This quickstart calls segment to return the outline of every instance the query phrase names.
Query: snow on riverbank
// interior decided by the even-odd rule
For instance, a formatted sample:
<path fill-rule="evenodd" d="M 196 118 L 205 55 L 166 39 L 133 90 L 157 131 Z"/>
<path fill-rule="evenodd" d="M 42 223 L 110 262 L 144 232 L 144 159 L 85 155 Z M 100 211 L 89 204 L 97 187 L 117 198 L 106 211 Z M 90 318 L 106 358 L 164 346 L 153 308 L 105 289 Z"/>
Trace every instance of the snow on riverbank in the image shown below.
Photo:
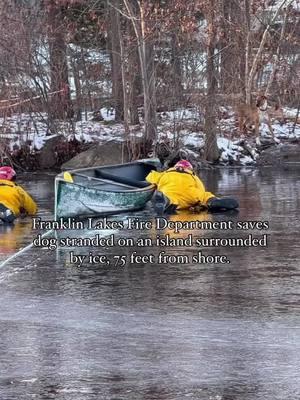
<path fill-rule="evenodd" d="M 101 113 L 104 120 L 100 122 L 92 121 L 93 113 L 83 114 L 83 121 L 71 123 L 64 122 L 55 124 L 56 135 L 50 134 L 54 127 L 49 126 L 46 114 L 26 114 L 14 115 L 5 119 L 0 118 L 0 138 L 1 148 L 5 145 L 12 152 L 27 144 L 33 154 L 40 151 L 48 140 L 59 134 L 64 136 L 68 141 L 75 137 L 79 142 L 88 143 L 105 143 L 111 141 L 123 141 L 125 136 L 123 124 L 114 123 L 114 114 L 110 110 L 102 109 Z M 204 123 L 203 117 L 193 110 L 182 109 L 177 111 L 158 113 L 158 132 L 159 140 L 168 141 L 171 146 L 179 145 L 180 148 L 185 148 L 189 154 L 195 158 L 200 158 L 205 141 L 203 130 Z M 250 134 L 246 137 L 241 137 L 238 131 L 236 118 L 231 108 L 220 108 L 217 129 L 217 142 L 221 153 L 220 164 L 250 165 L 255 163 L 261 149 L 255 140 L 254 134 Z M 296 125 L 297 110 L 285 108 L 284 111 L 285 123 L 281 124 L 274 120 L 272 125 L 274 132 L 277 146 L 286 141 L 292 142 L 300 140 L 300 120 Z M 267 125 L 262 123 L 260 128 L 261 132 L 261 143 L 272 143 L 270 134 Z M 130 127 L 131 137 L 136 138 L 141 138 L 143 134 L 143 126 Z"/>

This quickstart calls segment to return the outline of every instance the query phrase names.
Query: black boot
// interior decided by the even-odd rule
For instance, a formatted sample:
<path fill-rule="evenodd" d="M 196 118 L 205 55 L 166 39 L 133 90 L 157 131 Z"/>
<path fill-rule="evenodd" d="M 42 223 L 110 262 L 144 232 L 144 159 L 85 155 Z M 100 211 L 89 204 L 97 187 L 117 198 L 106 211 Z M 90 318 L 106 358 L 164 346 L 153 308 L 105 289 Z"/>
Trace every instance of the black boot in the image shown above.
<path fill-rule="evenodd" d="M 13 212 L 9 209 L 1 204 L 0 205 L 0 221 L 5 224 L 13 224 L 14 220 L 15 220 L 15 216 Z"/>
<path fill-rule="evenodd" d="M 207 206 L 209 211 L 215 212 L 216 211 L 220 211 L 233 210 L 239 208 L 239 204 L 237 200 L 233 198 L 225 197 L 223 198 L 212 198 L 208 201 Z"/>
<path fill-rule="evenodd" d="M 172 214 L 176 213 L 176 210 L 177 206 L 173 204 L 171 204 L 169 199 L 162 192 L 156 191 L 154 195 L 152 200 L 154 209 L 158 215 L 168 214 Z"/>

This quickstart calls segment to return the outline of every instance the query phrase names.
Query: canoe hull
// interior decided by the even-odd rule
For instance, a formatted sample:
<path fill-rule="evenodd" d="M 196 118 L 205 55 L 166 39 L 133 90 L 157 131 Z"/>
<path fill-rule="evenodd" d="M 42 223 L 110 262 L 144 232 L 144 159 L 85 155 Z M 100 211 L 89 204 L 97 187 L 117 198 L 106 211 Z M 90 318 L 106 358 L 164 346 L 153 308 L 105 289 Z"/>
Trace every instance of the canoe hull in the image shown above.
<path fill-rule="evenodd" d="M 90 188 L 85 188 L 81 186 L 60 181 L 57 190 L 56 218 L 62 218 L 83 216 L 106 215 L 129 211 L 138 210 L 144 208 L 146 204 L 151 198 L 154 192 L 155 188 L 151 187 L 148 189 L 139 189 L 133 192 L 126 191 L 124 192 L 108 192 Z"/>
<path fill-rule="evenodd" d="M 132 187 L 130 183 L 126 184 L 118 182 L 114 182 L 108 179 L 96 179 L 93 168 L 86 169 L 69 171 L 76 179 L 72 182 L 68 182 L 64 179 L 64 175 L 60 174 L 56 177 L 55 184 L 55 218 L 83 217 L 101 215 L 107 215 L 143 209 L 152 196 L 155 190 L 155 186 L 149 184 L 144 187 Z M 99 167 L 94 170 L 113 171 L 119 178 L 126 177 L 132 172 L 131 177 L 140 183 L 144 180 L 150 169 L 156 169 L 155 166 L 142 163 L 137 162 L 130 164 L 123 164 L 119 166 Z"/>

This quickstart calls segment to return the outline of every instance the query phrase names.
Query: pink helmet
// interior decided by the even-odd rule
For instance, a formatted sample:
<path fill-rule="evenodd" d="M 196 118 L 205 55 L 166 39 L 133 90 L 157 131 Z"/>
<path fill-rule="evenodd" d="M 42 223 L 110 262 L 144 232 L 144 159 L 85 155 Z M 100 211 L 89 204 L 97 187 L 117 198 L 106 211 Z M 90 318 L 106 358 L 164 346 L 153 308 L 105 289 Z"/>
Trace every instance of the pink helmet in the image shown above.
<path fill-rule="evenodd" d="M 189 161 L 183 159 L 179 161 L 175 164 L 175 168 L 177 168 L 188 169 L 193 170 L 193 166 L 192 165 Z"/>
<path fill-rule="evenodd" d="M 13 180 L 16 175 L 16 173 L 14 169 L 8 166 L 4 166 L 6 167 L 0 167 L 0 179 L 7 180 Z"/>

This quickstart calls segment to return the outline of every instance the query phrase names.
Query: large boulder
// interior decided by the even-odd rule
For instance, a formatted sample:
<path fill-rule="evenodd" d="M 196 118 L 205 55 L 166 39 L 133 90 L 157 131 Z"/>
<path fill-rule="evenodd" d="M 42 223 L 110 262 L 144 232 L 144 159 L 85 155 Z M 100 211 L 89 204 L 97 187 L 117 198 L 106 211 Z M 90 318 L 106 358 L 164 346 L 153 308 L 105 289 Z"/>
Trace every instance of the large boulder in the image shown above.
<path fill-rule="evenodd" d="M 57 162 L 56 153 L 56 149 L 59 144 L 63 143 L 64 139 L 65 138 L 61 135 L 57 136 L 55 136 L 48 139 L 42 148 L 39 152 L 37 156 L 37 160 L 38 164 L 41 169 L 47 169 L 55 167 Z"/>
<path fill-rule="evenodd" d="M 65 163 L 61 166 L 62 170 L 66 170 L 73 169 L 105 165 L 118 164 L 130 161 L 128 153 L 127 146 L 121 143 L 117 142 L 109 142 L 104 144 L 98 144 L 93 146 L 89 149 L 77 155 L 70 160 Z"/>
<path fill-rule="evenodd" d="M 259 159 L 257 161 L 257 165 L 263 166 L 266 165 L 274 165 L 274 166 L 283 164 L 287 162 L 292 163 L 292 162 L 299 163 L 300 161 L 300 144 L 285 144 L 278 146 L 266 149 L 267 150 L 261 152 Z"/>

